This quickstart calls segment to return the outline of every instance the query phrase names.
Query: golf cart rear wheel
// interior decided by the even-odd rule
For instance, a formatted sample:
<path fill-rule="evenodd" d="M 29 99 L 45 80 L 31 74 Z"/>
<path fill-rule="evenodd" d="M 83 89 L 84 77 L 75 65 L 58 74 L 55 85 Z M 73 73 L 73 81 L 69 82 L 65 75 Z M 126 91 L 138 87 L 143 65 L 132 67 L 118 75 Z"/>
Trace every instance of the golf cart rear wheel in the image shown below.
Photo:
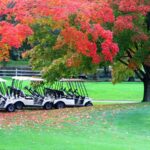
<path fill-rule="evenodd" d="M 19 110 L 23 109 L 24 104 L 22 102 L 18 102 L 16 103 L 15 104 L 15 108 Z"/>
<path fill-rule="evenodd" d="M 48 110 L 52 109 L 53 105 L 52 103 L 48 102 L 44 105 L 44 109 Z"/>
<path fill-rule="evenodd" d="M 90 102 L 87 102 L 85 105 L 87 107 L 92 106 L 94 105 Z"/>
<path fill-rule="evenodd" d="M 65 104 L 63 102 L 59 102 L 55 104 L 55 108 L 57 109 L 60 109 L 65 108 Z"/>
<path fill-rule="evenodd" d="M 6 109 L 6 111 L 10 112 L 14 112 L 15 110 L 15 106 L 13 104 L 9 104 Z"/>

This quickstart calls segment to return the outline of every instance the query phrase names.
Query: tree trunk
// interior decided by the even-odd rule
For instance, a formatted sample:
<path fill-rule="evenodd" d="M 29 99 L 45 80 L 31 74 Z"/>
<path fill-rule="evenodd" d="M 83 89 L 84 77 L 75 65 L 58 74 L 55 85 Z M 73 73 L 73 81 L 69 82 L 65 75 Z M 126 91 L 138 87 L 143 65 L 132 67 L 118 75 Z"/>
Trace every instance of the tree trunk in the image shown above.
<path fill-rule="evenodd" d="M 144 80 L 143 84 L 144 82 L 144 92 L 143 101 L 141 102 L 150 102 L 150 79 L 145 79 L 147 80 Z"/>

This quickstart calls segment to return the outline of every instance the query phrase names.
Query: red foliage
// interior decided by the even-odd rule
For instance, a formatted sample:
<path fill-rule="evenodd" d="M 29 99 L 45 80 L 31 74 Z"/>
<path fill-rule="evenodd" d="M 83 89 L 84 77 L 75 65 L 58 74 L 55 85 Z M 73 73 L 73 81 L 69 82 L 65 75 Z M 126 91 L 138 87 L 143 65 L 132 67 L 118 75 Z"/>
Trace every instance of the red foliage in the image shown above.
<path fill-rule="evenodd" d="M 113 41 L 107 40 L 103 42 L 102 45 L 102 54 L 103 54 L 106 61 L 108 61 L 112 62 L 113 61 L 113 57 L 116 56 L 117 52 L 118 54 L 119 49 L 117 44 L 113 43 L 111 42 Z"/>
<path fill-rule="evenodd" d="M 61 31 L 61 37 L 58 41 L 58 47 L 56 44 L 55 48 L 63 46 L 64 44 L 68 45 L 68 52 L 70 48 L 74 50 L 75 53 L 79 53 L 88 57 L 91 57 L 93 63 L 99 63 L 103 60 L 112 62 L 119 50 L 118 45 L 112 41 L 115 34 L 111 31 L 106 28 L 109 22 L 115 28 L 114 32 L 117 33 L 127 29 L 131 30 L 136 29 L 135 23 L 138 18 L 138 14 L 143 15 L 150 11 L 150 2 L 142 0 L 79 0 L 74 0 L 76 1 L 68 0 L 21 0 L 15 0 L 15 4 L 12 8 L 8 8 L 9 0 L 2 0 L 0 3 L 0 15 L 6 14 L 9 21 L 9 24 L 6 20 L 0 23 L 0 36 L 2 37 L 0 42 L 17 48 L 20 47 L 23 40 L 32 33 L 31 29 L 26 24 L 33 23 L 34 19 L 38 19 L 42 17 L 51 17 L 55 22 L 55 28 L 60 27 Z M 15 21 L 20 21 L 20 24 L 15 25 L 10 23 L 10 21 L 13 17 Z M 133 37 L 133 40 L 141 39 L 142 36 L 144 40 L 148 39 L 143 35 L 139 37 Z M 74 20 L 70 24 L 70 16 L 75 15 Z M 97 40 L 101 40 L 101 46 L 97 45 Z M 119 12 L 115 18 L 114 11 L 117 11 Z M 88 37 L 91 36 L 91 38 Z"/>
<path fill-rule="evenodd" d="M 145 33 L 141 32 L 142 33 L 139 33 L 133 36 L 132 39 L 133 42 L 145 41 L 149 40 L 149 38 Z"/>
<path fill-rule="evenodd" d="M 119 32 L 117 31 L 122 31 L 126 29 L 128 29 L 132 30 L 134 26 L 133 23 L 133 17 L 129 15 L 125 15 L 127 16 L 121 16 L 117 17 L 117 18 L 115 22 L 115 26 L 114 26 L 116 31 Z"/>
<path fill-rule="evenodd" d="M 21 24 L 17 24 L 16 26 L 12 24 L 5 21 L 1 21 L 3 22 L 0 22 L 0 34 L 2 38 L 1 38 L 0 42 L 4 44 L 6 44 L 12 47 L 19 48 L 24 40 L 25 40 L 26 37 L 32 34 L 32 30 L 26 25 Z"/>
<path fill-rule="evenodd" d="M 129 1 L 125 0 L 119 0 L 118 6 L 119 4 L 119 10 L 125 12 L 139 12 L 145 15 L 149 10 L 150 12 L 150 2 L 147 1 L 147 2 L 143 0 L 127 0 Z"/>
<path fill-rule="evenodd" d="M 0 61 L 6 59 L 8 60 L 9 54 L 9 49 L 11 49 L 11 47 L 19 48 L 22 44 L 22 43 L 27 37 L 33 33 L 31 29 L 27 24 L 27 21 L 24 21 L 28 19 L 28 23 L 30 22 L 29 17 L 30 16 L 31 18 L 30 10 L 29 12 L 28 9 L 30 8 L 25 6 L 28 4 L 27 1 L 23 1 L 17 0 L 13 1 L 5 0 L 1 0 L 0 5 L 0 15 L 1 19 L 0 24 L 0 50 L 1 52 Z M 30 15 L 28 15 L 29 13 Z M 7 52 L 4 52 L 5 51 Z"/>

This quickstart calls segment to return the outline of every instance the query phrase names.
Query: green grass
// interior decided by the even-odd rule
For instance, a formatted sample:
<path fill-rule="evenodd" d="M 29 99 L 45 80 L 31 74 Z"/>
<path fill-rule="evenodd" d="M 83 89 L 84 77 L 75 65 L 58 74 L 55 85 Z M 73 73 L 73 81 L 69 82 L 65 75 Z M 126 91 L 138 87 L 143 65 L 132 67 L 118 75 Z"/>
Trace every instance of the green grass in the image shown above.
<path fill-rule="evenodd" d="M 141 101 L 143 96 L 143 84 L 140 82 L 125 82 L 117 84 L 115 84 L 115 85 L 110 82 L 87 82 L 86 85 L 90 98 L 91 97 L 96 100 L 128 100 L 137 101 Z"/>
<path fill-rule="evenodd" d="M 26 60 L 19 60 L 17 61 L 11 60 L 5 63 L 5 64 L 1 62 L 0 61 L 0 66 L 13 67 L 26 66 L 30 65 L 28 64 L 30 63 Z"/>
<path fill-rule="evenodd" d="M 97 106 L 89 108 L 69 108 L 61 110 L 43 111 L 44 110 L 38 111 L 22 111 L 17 113 L 9 114 L 0 113 L 1 118 L 0 135 L 0 150 L 146 150 L 150 149 L 150 104 L 126 104 L 124 105 L 117 105 Z"/>

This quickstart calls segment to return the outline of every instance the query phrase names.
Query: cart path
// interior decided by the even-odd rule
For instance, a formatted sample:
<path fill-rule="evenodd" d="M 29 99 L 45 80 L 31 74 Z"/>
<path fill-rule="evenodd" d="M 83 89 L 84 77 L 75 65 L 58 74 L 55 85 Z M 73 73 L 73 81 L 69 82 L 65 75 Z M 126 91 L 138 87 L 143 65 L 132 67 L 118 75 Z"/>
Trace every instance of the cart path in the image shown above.
<path fill-rule="evenodd" d="M 133 101 L 125 100 L 127 101 L 123 100 L 93 100 L 92 102 L 105 103 L 139 103 L 139 101 Z"/>

